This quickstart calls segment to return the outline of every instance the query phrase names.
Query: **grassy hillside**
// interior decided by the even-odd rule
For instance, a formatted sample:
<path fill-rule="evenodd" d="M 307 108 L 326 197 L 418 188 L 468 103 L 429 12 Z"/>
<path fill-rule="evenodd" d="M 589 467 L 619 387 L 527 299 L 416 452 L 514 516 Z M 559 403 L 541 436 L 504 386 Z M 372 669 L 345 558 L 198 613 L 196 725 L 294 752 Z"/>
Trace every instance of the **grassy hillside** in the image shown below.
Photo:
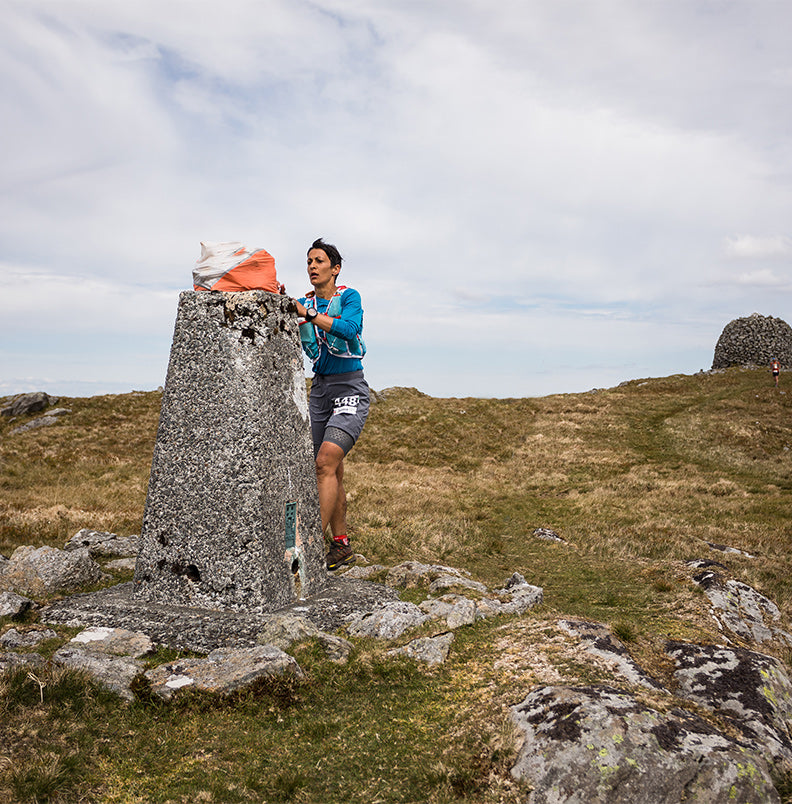
<path fill-rule="evenodd" d="M 364 435 L 346 463 L 351 532 L 357 550 L 373 562 L 392 565 L 406 559 L 452 564 L 494 587 L 516 571 L 545 590 L 545 606 L 520 619 L 482 622 L 458 633 L 448 663 L 433 672 L 382 656 L 384 647 L 361 642 L 349 668 L 331 666 L 310 643 L 297 652 L 309 680 L 299 687 L 254 690 L 229 702 L 187 697 L 182 704 L 120 703 L 94 690 L 76 695 L 73 674 L 52 671 L 42 704 L 39 686 L 18 673 L 5 681 L 5 703 L 0 705 L 0 742 L 11 763 L 0 760 L 0 792 L 13 800 L 164 801 L 512 801 L 520 798 L 507 773 L 512 747 L 505 714 L 532 686 L 541 682 L 596 680 L 597 668 L 564 650 L 534 649 L 538 634 L 550 634 L 556 617 L 574 615 L 606 622 L 627 642 L 635 659 L 660 678 L 668 677 L 659 648 L 667 637 L 716 642 L 719 634 L 684 561 L 702 557 L 725 561 L 731 574 L 773 599 L 787 617 L 792 611 L 792 418 L 792 394 L 776 389 L 765 370 L 732 369 L 722 373 L 638 380 L 607 390 L 534 399 L 434 399 L 411 389 L 390 389 L 373 407 Z M 59 401 L 73 413 L 52 426 L 8 437 L 16 423 L 0 422 L 0 552 L 7 556 L 20 544 L 60 546 L 82 526 L 126 535 L 139 532 L 160 403 L 158 392 Z M 537 541 L 531 532 L 541 526 L 553 528 L 567 543 Z M 756 558 L 712 552 L 707 542 L 738 547 Z"/>

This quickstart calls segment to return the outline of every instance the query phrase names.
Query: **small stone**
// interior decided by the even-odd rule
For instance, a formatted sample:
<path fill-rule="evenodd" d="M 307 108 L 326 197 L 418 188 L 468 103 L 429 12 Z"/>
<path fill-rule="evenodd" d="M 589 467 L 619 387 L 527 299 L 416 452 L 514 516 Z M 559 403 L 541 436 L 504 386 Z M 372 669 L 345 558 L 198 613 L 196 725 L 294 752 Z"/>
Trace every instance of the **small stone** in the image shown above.
<path fill-rule="evenodd" d="M 42 667 L 45 663 L 44 657 L 36 653 L 15 653 L 0 653 L 0 672 L 2 672 L 22 666 L 30 668 Z"/>
<path fill-rule="evenodd" d="M 435 593 L 441 590 L 457 587 L 469 589 L 481 592 L 488 592 L 487 588 L 484 584 L 470 579 L 452 575 L 442 575 L 430 583 L 429 590 L 430 593 Z"/>
<path fill-rule="evenodd" d="M 0 636 L 0 646 L 11 649 L 26 648 L 34 647 L 43 641 L 50 639 L 58 639 L 58 634 L 51 629 L 39 630 L 34 630 L 22 633 L 13 627 Z"/>
<path fill-rule="evenodd" d="M 130 686 L 134 678 L 143 671 L 144 666 L 141 661 L 130 656 L 114 656 L 90 650 L 84 647 L 69 643 L 57 651 L 53 656 L 53 662 L 59 665 L 81 670 L 87 673 L 98 683 L 125 699 L 132 700 L 134 696 L 131 690 Z"/>
<path fill-rule="evenodd" d="M 564 540 L 559 535 L 559 534 L 550 528 L 540 527 L 533 530 L 533 535 L 537 538 L 543 540 L 557 542 L 563 542 Z"/>
<path fill-rule="evenodd" d="M 31 599 L 15 593 L 14 592 L 0 592 L 0 617 L 9 617 L 16 618 L 22 615 L 35 604 Z M 0 563 L 0 573 L 3 573 L 3 567 L 7 565 L 8 559 L 4 562 Z"/>
<path fill-rule="evenodd" d="M 69 644 L 75 646 L 79 645 L 90 651 L 112 655 L 125 655 L 140 658 L 152 652 L 155 646 L 153 642 L 149 637 L 142 633 L 120 628 L 94 626 L 85 629 L 73 638 Z"/>
<path fill-rule="evenodd" d="M 121 537 L 114 533 L 97 531 L 83 528 L 70 538 L 63 548 L 67 551 L 72 551 L 82 549 L 87 549 L 91 557 L 106 556 L 135 557 L 138 553 L 140 541 L 139 536 Z"/>
<path fill-rule="evenodd" d="M 418 661 L 423 662 L 431 666 L 442 664 L 447 658 L 454 637 L 453 633 L 447 633 L 432 637 L 423 637 L 413 640 L 402 647 L 388 651 L 388 655 L 405 655 Z"/>
<path fill-rule="evenodd" d="M 187 687 L 202 691 L 226 694 L 244 687 L 261 677 L 288 676 L 302 679 L 303 673 L 297 662 L 290 656 L 273 645 L 265 645 L 252 648 L 220 648 L 213 651 L 204 659 L 185 659 L 153 668 L 145 673 L 154 693 L 163 698 L 169 698 L 179 689 Z"/>
<path fill-rule="evenodd" d="M 393 601 L 384 604 L 376 610 L 354 616 L 348 626 L 349 635 L 371 637 L 382 639 L 393 639 L 397 638 L 408 629 L 422 625 L 428 618 L 417 605 L 403 601 Z"/>

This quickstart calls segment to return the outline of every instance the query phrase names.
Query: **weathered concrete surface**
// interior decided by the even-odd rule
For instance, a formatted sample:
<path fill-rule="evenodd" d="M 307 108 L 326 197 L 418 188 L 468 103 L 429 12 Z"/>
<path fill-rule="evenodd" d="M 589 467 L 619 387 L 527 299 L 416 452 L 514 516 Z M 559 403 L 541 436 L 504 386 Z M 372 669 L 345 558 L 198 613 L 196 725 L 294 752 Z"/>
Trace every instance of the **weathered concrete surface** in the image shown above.
<path fill-rule="evenodd" d="M 306 618 L 322 631 L 332 632 L 342 627 L 358 614 L 376 608 L 384 601 L 396 599 L 397 594 L 392 588 L 364 581 L 329 578 L 327 585 L 316 594 L 273 613 L 197 608 L 148 601 L 133 594 L 133 583 L 125 583 L 93 593 L 75 595 L 51 604 L 41 610 L 41 622 L 53 624 L 65 624 L 73 627 L 101 626 L 142 632 L 154 641 L 177 649 L 208 653 L 218 647 L 252 647 L 260 644 L 260 635 L 269 622 L 286 612 L 292 612 Z"/>
<path fill-rule="evenodd" d="M 261 291 L 231 293 L 186 291 L 181 294 L 154 455 L 134 582 L 137 597 L 152 601 L 216 609 L 272 611 L 320 590 L 327 580 L 301 351 L 293 303 L 288 297 Z"/>

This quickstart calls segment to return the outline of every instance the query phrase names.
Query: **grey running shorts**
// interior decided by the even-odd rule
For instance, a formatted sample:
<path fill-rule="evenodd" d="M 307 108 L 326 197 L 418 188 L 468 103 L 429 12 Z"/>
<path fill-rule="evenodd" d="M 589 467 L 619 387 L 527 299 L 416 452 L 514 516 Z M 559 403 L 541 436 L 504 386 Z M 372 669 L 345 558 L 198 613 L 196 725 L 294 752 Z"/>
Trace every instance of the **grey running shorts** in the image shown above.
<path fill-rule="evenodd" d="M 309 402 L 312 436 L 316 455 L 323 441 L 330 441 L 341 446 L 345 454 L 351 449 L 361 433 L 369 411 L 369 388 L 362 370 L 347 373 L 331 375 L 314 375 L 311 386 Z"/>

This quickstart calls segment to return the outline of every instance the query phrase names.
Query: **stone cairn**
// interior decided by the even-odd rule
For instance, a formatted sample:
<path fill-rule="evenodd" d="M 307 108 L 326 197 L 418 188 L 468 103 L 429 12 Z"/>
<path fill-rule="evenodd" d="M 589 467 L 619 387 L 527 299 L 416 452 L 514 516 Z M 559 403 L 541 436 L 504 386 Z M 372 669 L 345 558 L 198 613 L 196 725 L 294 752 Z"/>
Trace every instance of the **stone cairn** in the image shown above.
<path fill-rule="evenodd" d="M 751 316 L 735 319 L 725 326 L 716 346 L 712 365 L 712 369 L 723 369 L 732 366 L 767 366 L 773 358 L 778 359 L 782 368 L 789 369 L 792 365 L 792 328 L 782 319 L 753 313 Z"/>

